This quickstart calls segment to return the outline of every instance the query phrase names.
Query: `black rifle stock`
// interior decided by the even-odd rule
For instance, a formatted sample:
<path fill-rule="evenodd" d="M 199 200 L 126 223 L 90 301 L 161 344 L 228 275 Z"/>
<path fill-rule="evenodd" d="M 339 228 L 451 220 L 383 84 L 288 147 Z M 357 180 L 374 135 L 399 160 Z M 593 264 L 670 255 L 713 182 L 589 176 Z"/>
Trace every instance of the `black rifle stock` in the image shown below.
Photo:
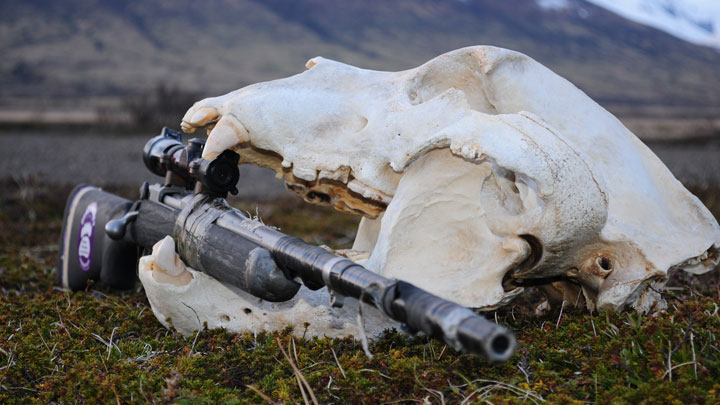
<path fill-rule="evenodd" d="M 229 152 L 210 163 L 201 159 L 202 141 L 192 139 L 187 147 L 183 147 L 178 134 L 165 129 L 162 135 L 149 140 L 144 152 L 144 161 L 153 172 L 165 176 L 165 184 L 143 185 L 140 199 L 132 202 L 90 186 L 78 186 L 69 197 L 64 219 L 58 274 L 59 282 L 68 289 L 84 289 L 89 278 L 122 288 L 131 287 L 135 280 L 135 263 L 139 255 L 138 247 L 148 249 L 168 234 L 176 240 L 178 253 L 188 265 L 267 301 L 284 301 L 293 297 L 302 284 L 311 289 L 327 287 L 333 297 L 351 297 L 376 307 L 389 317 L 405 325 L 410 332 L 421 332 L 443 341 L 459 350 L 483 356 L 494 362 L 505 361 L 511 357 L 517 345 L 512 332 L 453 302 L 436 296 L 409 283 L 381 276 L 348 259 L 280 232 L 230 207 L 223 198 L 237 183 L 237 156 Z M 333 299 L 333 305 L 341 305 L 342 299 Z"/>

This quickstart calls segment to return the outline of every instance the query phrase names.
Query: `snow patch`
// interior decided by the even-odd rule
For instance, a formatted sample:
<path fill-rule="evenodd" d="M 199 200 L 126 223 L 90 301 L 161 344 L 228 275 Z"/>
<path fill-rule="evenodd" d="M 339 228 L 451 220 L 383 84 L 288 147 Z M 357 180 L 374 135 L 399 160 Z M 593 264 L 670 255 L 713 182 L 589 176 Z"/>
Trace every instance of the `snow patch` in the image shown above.
<path fill-rule="evenodd" d="M 666 32 L 679 38 L 695 44 L 713 47 L 720 50 L 720 1 L 716 0 L 586 0 L 589 2 L 613 12 L 623 17 L 634 21 Z"/>
<path fill-rule="evenodd" d="M 542 8 L 546 9 L 555 10 L 567 9 L 570 5 L 568 0 L 537 0 L 537 4 Z"/>

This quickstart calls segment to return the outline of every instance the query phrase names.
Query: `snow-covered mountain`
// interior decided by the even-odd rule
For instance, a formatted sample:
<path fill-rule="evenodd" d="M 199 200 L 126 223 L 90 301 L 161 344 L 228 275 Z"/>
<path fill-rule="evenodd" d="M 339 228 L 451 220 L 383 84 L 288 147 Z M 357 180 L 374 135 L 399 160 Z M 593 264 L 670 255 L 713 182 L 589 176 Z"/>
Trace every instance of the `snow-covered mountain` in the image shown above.
<path fill-rule="evenodd" d="M 696 44 L 710 46 L 720 49 L 720 0 L 585 0 L 591 3 L 604 8 L 633 21 L 659 29 L 677 37 Z"/>
<path fill-rule="evenodd" d="M 603 8 L 632 21 L 661 30 L 686 41 L 700 45 L 713 47 L 720 50 L 720 0 L 584 0 L 590 3 Z M 569 0 L 536 0 L 537 4 L 545 9 L 556 10 L 577 7 L 580 16 L 587 17 L 587 11 L 582 6 Z"/>

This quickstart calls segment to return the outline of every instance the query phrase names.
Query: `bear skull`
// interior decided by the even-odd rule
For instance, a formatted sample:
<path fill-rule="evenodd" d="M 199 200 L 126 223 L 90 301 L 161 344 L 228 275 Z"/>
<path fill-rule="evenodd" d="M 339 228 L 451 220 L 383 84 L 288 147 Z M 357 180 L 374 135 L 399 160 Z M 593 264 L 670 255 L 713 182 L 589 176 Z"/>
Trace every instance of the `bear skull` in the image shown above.
<path fill-rule="evenodd" d="M 243 162 L 269 167 L 308 202 L 326 204 L 343 211 L 364 215 L 353 248 L 355 258 L 368 268 L 389 277 L 407 280 L 436 294 L 474 308 L 496 308 L 519 294 L 524 284 L 560 281 L 582 294 L 591 310 L 619 310 L 628 305 L 646 311 L 661 299 L 652 285 L 663 286 L 669 270 L 681 269 L 697 273 L 712 269 L 718 262 L 720 227 L 706 208 L 679 183 L 652 152 L 608 112 L 573 85 L 525 55 L 500 48 L 479 46 L 460 49 L 440 56 L 415 69 L 398 72 L 369 71 L 321 58 L 310 59 L 305 72 L 285 79 L 251 85 L 226 95 L 197 102 L 186 114 L 181 125 L 187 133 L 203 127 L 210 132 L 203 156 L 208 161 L 226 149 L 237 151 Z M 173 314 L 173 305 L 151 300 L 159 318 Z M 147 290 L 162 290 L 171 284 L 142 279 Z M 280 329 L 285 326 L 265 322 L 264 329 Z M 244 308 L 253 299 L 238 295 Z M 337 314 L 324 313 L 328 326 Z M 248 330 L 241 321 L 233 328 Z M 293 303 L 279 311 L 294 311 Z M 310 293 L 302 289 L 297 300 Z"/>

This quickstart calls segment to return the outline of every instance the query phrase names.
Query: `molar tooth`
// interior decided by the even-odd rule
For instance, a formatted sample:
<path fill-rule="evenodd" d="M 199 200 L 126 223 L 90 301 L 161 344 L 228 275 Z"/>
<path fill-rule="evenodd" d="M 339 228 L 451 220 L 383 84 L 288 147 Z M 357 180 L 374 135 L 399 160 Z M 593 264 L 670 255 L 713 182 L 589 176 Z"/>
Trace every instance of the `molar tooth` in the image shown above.
<path fill-rule="evenodd" d="M 283 168 L 290 169 L 288 168 L 292 167 L 292 162 L 288 161 L 287 159 L 283 159 L 281 163 L 281 165 Z"/>
<path fill-rule="evenodd" d="M 285 187 L 290 191 L 294 192 L 298 194 L 303 195 L 307 192 L 307 186 L 303 184 L 295 182 L 287 181 L 285 181 Z"/>
<path fill-rule="evenodd" d="M 316 180 L 317 176 L 317 170 L 313 169 L 306 169 L 295 166 L 292 171 L 294 176 L 301 179 L 308 181 L 312 181 Z"/>
<path fill-rule="evenodd" d="M 338 169 L 333 171 L 325 170 L 321 170 L 318 177 L 321 179 L 325 179 L 339 181 L 346 184 L 349 180 L 350 168 L 345 166 L 343 166 Z"/>
<path fill-rule="evenodd" d="M 228 114 L 223 116 L 210 133 L 202 154 L 203 159 L 207 160 L 211 160 L 224 151 L 224 150 L 232 148 L 239 144 L 250 141 L 249 133 L 242 123 L 232 115 Z"/>
<path fill-rule="evenodd" d="M 362 183 L 357 180 L 352 180 L 347 184 L 349 189 L 361 195 L 366 198 L 384 203 L 388 203 L 392 200 L 392 196 L 386 194 L 376 189 L 366 185 Z"/>

